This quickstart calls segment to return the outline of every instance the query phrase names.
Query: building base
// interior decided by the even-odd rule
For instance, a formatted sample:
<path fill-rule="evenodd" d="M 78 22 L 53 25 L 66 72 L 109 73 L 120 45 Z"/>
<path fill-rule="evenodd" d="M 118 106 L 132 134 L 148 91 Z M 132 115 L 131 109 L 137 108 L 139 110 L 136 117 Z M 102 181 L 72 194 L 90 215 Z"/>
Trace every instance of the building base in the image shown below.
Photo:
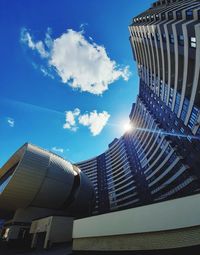
<path fill-rule="evenodd" d="M 73 250 L 76 251 L 126 251 L 126 252 L 131 251 L 139 251 L 144 250 L 142 251 L 169 249 L 184 247 L 195 246 L 200 245 L 200 226 L 197 227 L 167 231 L 145 233 L 128 235 L 108 236 L 104 237 L 82 238 L 73 240 Z"/>
<path fill-rule="evenodd" d="M 181 248 L 196 246 L 200 245 L 200 194 L 186 197 L 149 205 L 130 209 L 106 214 L 91 217 L 74 221 L 73 236 L 73 251 L 122 251 L 120 252 L 136 251 L 163 250 Z"/>
<path fill-rule="evenodd" d="M 73 255 L 113 255 L 181 255 L 186 254 L 199 255 L 200 253 L 200 246 L 194 246 L 190 247 L 178 248 L 173 249 L 159 250 L 150 250 L 132 251 L 73 251 Z"/>

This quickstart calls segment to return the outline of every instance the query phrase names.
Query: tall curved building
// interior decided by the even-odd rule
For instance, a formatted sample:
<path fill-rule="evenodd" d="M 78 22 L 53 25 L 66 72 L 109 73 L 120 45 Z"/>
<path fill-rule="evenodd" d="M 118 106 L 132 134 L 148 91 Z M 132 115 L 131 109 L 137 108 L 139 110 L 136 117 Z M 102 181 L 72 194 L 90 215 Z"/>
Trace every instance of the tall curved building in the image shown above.
<path fill-rule="evenodd" d="M 140 80 L 140 90 L 137 103 L 132 117 L 132 121 L 137 130 L 135 135 L 137 150 L 141 167 L 147 181 L 151 193 L 152 199 L 157 201 L 168 198 L 190 194 L 194 192 L 198 192 L 200 188 L 200 175 L 199 170 L 200 160 L 199 156 L 200 150 L 200 60 L 200 5 L 199 1 L 186 1 L 156 1 L 151 8 L 133 19 L 133 23 L 129 26 L 131 43 L 134 57 L 137 63 Z"/>
<path fill-rule="evenodd" d="M 154 3 L 151 8 L 133 19 L 129 27 L 131 44 L 134 58 L 137 64 L 140 81 L 140 88 L 138 98 L 131 111 L 130 118 L 133 130 L 125 134 L 119 139 L 114 140 L 106 152 L 95 158 L 77 164 L 88 176 L 95 186 L 97 197 L 95 213 L 100 213 L 123 209 L 189 195 L 200 192 L 200 174 L 199 170 L 200 162 L 200 46 L 200 1 L 191 1 L 161 0 Z"/>
<path fill-rule="evenodd" d="M 93 184 L 96 192 L 96 205 L 93 214 L 103 213 L 116 210 L 128 208 L 138 204 L 140 200 L 138 196 L 138 191 L 136 187 L 136 180 L 134 174 L 135 169 L 130 159 L 135 156 L 133 155 L 129 151 L 128 144 L 126 134 L 119 139 L 116 139 L 110 144 L 108 149 L 102 154 L 97 157 L 83 162 L 77 163 L 77 165 L 88 177 Z"/>
<path fill-rule="evenodd" d="M 199 236 L 200 224 L 199 220 L 200 178 L 200 65 L 200 1 L 194 0 L 159 0 L 152 4 L 151 8 L 134 18 L 129 26 L 130 34 L 130 41 L 134 59 L 137 65 L 139 78 L 139 94 L 130 114 L 131 131 L 127 132 L 120 138 L 111 144 L 106 152 L 96 158 L 77 164 L 94 183 L 98 183 L 95 190 L 98 195 L 95 213 L 100 214 L 104 212 L 118 211 L 75 221 L 74 226 L 74 234 L 73 249 L 77 251 L 111 251 L 117 254 L 129 252 L 151 250 L 152 255 L 156 249 L 156 254 L 182 254 L 186 251 L 195 253 L 199 253 L 200 240 Z M 89 162 L 95 162 L 92 166 Z"/>

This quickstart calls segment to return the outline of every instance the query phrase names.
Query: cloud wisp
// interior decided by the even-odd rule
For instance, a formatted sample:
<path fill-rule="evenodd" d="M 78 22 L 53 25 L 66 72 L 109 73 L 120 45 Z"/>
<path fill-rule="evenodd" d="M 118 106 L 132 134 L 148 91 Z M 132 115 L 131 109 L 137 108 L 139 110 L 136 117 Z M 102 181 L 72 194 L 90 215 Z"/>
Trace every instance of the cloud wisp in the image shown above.
<path fill-rule="evenodd" d="M 57 153 L 62 153 L 63 154 L 64 153 L 64 149 L 56 146 L 54 146 L 54 148 L 53 146 L 51 150 Z"/>
<path fill-rule="evenodd" d="M 87 113 L 81 114 L 81 111 L 77 108 L 73 111 L 66 111 L 65 119 L 65 123 L 63 126 L 64 129 L 68 129 L 75 132 L 78 128 L 78 125 L 80 125 L 88 127 L 92 135 L 95 136 L 99 135 L 107 123 L 110 117 L 110 115 L 105 111 L 99 113 L 95 110 L 89 113 Z"/>
<path fill-rule="evenodd" d="M 15 120 L 12 118 L 8 117 L 7 120 L 7 122 L 10 127 L 14 127 L 15 125 Z"/>
<path fill-rule="evenodd" d="M 27 45 L 30 49 L 35 50 L 39 53 L 42 58 L 46 58 L 49 57 L 49 53 L 45 50 L 45 44 L 41 41 L 34 42 L 30 34 L 27 30 L 28 29 L 23 28 L 21 31 L 21 41 Z"/>
<path fill-rule="evenodd" d="M 117 64 L 116 61 L 110 59 L 106 51 L 105 47 L 97 44 L 92 40 L 85 37 L 83 30 L 77 31 L 69 29 L 58 38 L 52 39 L 51 34 L 51 30 L 48 28 L 44 41 L 35 41 L 27 29 L 23 28 L 21 32 L 21 41 L 31 49 L 37 52 L 41 58 L 46 60 L 46 69 L 42 68 L 41 70 L 45 76 L 50 69 L 55 71 L 61 79 L 63 83 L 67 84 L 73 88 L 81 91 L 88 92 L 93 94 L 100 95 L 108 89 L 109 85 L 121 78 L 127 81 L 130 75 L 129 66 L 125 66 L 123 67 Z"/>

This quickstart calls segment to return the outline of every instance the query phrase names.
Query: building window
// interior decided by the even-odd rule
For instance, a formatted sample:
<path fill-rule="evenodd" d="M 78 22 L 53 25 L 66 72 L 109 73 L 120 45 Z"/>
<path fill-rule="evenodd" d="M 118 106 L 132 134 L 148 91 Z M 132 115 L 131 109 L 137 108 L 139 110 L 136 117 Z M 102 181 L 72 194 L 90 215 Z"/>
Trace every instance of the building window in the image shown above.
<path fill-rule="evenodd" d="M 162 96 L 163 88 L 163 81 L 161 79 L 160 84 L 160 98 Z"/>
<path fill-rule="evenodd" d="M 164 86 L 164 102 L 166 103 L 167 102 L 168 90 L 168 85 L 166 83 Z"/>
<path fill-rule="evenodd" d="M 193 19 L 193 11 L 191 10 L 187 10 L 186 13 L 186 19 L 190 19 L 189 20 Z"/>
<path fill-rule="evenodd" d="M 161 16 L 163 21 L 165 18 L 165 13 L 164 14 L 163 12 Z"/>
<path fill-rule="evenodd" d="M 187 136 L 188 141 L 192 142 L 192 136 L 187 135 L 189 136 Z"/>
<path fill-rule="evenodd" d="M 170 12 L 168 13 L 168 17 L 170 20 L 173 19 L 173 14 L 174 13 Z"/>
<path fill-rule="evenodd" d="M 181 35 L 178 35 L 178 43 L 180 46 L 184 46 L 184 37 L 181 33 Z"/>
<path fill-rule="evenodd" d="M 189 105 L 189 101 L 186 97 L 184 100 L 182 111 L 181 114 L 181 118 L 184 122 L 185 120 L 188 109 Z"/>
<path fill-rule="evenodd" d="M 170 88 L 170 91 L 169 104 L 170 109 L 172 105 L 173 96 L 174 92 L 173 88 Z"/>
<path fill-rule="evenodd" d="M 174 35 L 172 34 L 169 35 L 170 43 L 173 44 L 174 44 Z"/>
<path fill-rule="evenodd" d="M 176 95 L 176 99 L 175 104 L 174 111 L 177 115 L 179 108 L 181 98 L 181 96 L 178 92 Z"/>
<path fill-rule="evenodd" d="M 176 14 L 177 19 L 180 20 L 182 19 L 182 12 L 181 11 L 177 11 Z"/>
<path fill-rule="evenodd" d="M 196 48 L 196 37 L 190 37 L 190 47 L 195 48 Z"/>
<path fill-rule="evenodd" d="M 183 135 L 185 131 L 183 127 L 182 126 L 180 130 L 182 134 L 183 132 Z"/>
<path fill-rule="evenodd" d="M 159 16 L 160 15 L 156 14 L 156 20 L 159 20 Z"/>
<path fill-rule="evenodd" d="M 194 106 L 191 113 L 190 119 L 188 125 L 188 126 L 191 130 L 195 125 L 197 121 L 200 111 L 197 107 Z"/>
<path fill-rule="evenodd" d="M 156 33 L 156 37 L 158 41 L 160 41 L 160 37 L 159 33 Z"/>
<path fill-rule="evenodd" d="M 162 35 L 163 42 L 166 42 L 166 34 L 164 32 Z"/>

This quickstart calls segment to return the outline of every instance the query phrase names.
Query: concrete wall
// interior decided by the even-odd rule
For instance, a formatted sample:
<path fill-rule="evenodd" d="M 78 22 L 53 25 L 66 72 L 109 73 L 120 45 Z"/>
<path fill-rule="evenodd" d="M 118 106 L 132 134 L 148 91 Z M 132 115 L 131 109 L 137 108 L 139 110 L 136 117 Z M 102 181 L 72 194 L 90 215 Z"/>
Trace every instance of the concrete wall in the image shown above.
<path fill-rule="evenodd" d="M 200 227 L 192 227 L 194 228 L 181 229 L 169 231 L 154 232 L 137 234 L 128 235 L 110 236 L 102 237 L 86 238 L 74 239 L 73 244 L 73 250 L 76 251 L 88 251 L 86 250 L 95 251 L 119 251 L 142 250 L 156 250 L 177 248 L 193 246 L 200 245 Z"/>
<path fill-rule="evenodd" d="M 195 245 L 200 244 L 199 232 L 200 230 L 200 194 L 186 197 L 155 204 L 140 207 L 112 213 L 91 217 L 74 221 L 73 234 L 73 248 L 76 250 L 96 250 L 103 250 L 106 246 L 106 249 L 111 250 L 115 247 L 124 247 L 121 249 L 138 249 L 138 245 L 142 249 L 146 249 L 155 248 L 160 249 L 174 247 L 176 244 L 181 246 Z M 161 248 L 153 243 L 160 243 Z M 165 240 L 172 240 L 166 242 Z"/>
<path fill-rule="evenodd" d="M 44 248 L 47 248 L 48 243 L 59 243 L 72 241 L 72 236 L 73 218 L 69 217 L 53 216 L 49 217 L 47 217 L 42 219 L 36 220 L 32 222 L 30 230 L 30 233 L 33 234 L 32 247 L 35 247 L 37 244 L 37 233 L 44 232 L 46 233 L 46 235 L 44 243 Z"/>
<path fill-rule="evenodd" d="M 53 217 L 51 225 L 50 236 L 49 238 L 53 243 L 62 242 L 72 241 L 72 236 L 73 222 L 73 218 L 65 217 Z"/>
<path fill-rule="evenodd" d="M 52 217 L 45 217 L 47 218 L 40 219 L 33 221 L 31 225 L 30 232 L 32 234 L 42 232 L 47 232 L 51 225 L 52 219 Z"/>

